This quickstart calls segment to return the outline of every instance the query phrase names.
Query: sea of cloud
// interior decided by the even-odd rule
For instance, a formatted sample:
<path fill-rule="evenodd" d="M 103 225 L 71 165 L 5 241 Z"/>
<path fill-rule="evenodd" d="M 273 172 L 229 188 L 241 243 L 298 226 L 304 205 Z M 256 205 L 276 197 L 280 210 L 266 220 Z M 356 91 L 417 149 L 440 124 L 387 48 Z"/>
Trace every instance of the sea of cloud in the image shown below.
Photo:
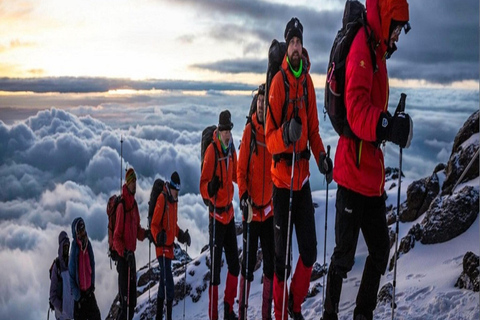
<path fill-rule="evenodd" d="M 174 93 L 148 99 L 142 104 L 129 104 L 117 99 L 114 103 L 88 104 L 34 109 L 33 115 L 26 118 L 15 118 L 15 109 L 1 108 L 0 125 L 0 227 L 0 285 L 0 319 L 38 319 L 46 316 L 48 305 L 48 269 L 57 252 L 59 231 L 66 230 L 71 236 L 71 221 L 80 215 L 85 219 L 88 233 L 93 244 L 96 264 L 96 296 L 104 318 L 117 292 L 116 270 L 111 268 L 107 255 L 107 217 L 105 209 L 108 197 L 120 190 L 121 178 L 126 166 L 136 168 L 138 179 L 136 199 L 139 205 L 142 225 L 146 226 L 149 195 L 153 180 L 159 177 L 167 180 L 173 171 L 178 171 L 183 182 L 179 202 L 179 227 L 189 230 L 193 240 L 189 253 L 195 257 L 207 242 L 207 211 L 199 193 L 201 132 L 205 126 L 217 123 L 219 111 L 229 109 L 232 113 L 234 142 L 239 145 L 251 96 L 237 95 L 208 92 L 203 95 L 185 95 Z M 414 120 L 414 137 L 411 148 L 404 151 L 403 170 L 409 178 L 416 179 L 429 175 L 438 162 L 447 162 L 455 134 L 469 115 L 478 108 L 478 91 L 422 89 L 408 89 L 407 110 Z M 324 121 L 321 107 L 319 107 L 320 131 L 325 145 L 331 144 L 334 157 L 337 137 L 328 121 Z M 387 166 L 398 167 L 398 148 L 388 145 L 384 149 Z M 149 245 L 145 242 L 137 245 L 137 266 L 145 265 L 149 257 Z M 311 159 L 312 190 L 324 189 L 324 182 Z M 390 101 L 393 109 L 402 90 L 392 88 Z M 323 106 L 323 96 L 321 92 L 317 96 L 318 105 Z M 236 194 L 234 203 L 236 210 L 239 200 Z M 3 121 L 3 116 L 14 121 Z M 241 220 L 237 209 L 236 219 Z"/>

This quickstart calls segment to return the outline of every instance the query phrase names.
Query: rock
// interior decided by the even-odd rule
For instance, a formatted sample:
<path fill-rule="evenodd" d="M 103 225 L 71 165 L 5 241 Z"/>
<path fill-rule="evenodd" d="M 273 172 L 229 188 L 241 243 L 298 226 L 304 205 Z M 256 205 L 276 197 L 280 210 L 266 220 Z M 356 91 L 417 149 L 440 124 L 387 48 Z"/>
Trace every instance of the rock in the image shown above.
<path fill-rule="evenodd" d="M 392 283 L 389 282 L 384 285 L 379 292 L 377 298 L 378 303 L 386 303 L 391 305 L 393 294 L 393 287 Z"/>
<path fill-rule="evenodd" d="M 320 288 L 323 286 L 319 283 L 316 283 L 308 292 L 306 298 L 310 298 L 315 296 L 320 292 Z"/>
<path fill-rule="evenodd" d="M 421 223 L 423 228 L 423 235 L 421 241 L 424 244 L 432 244 L 444 242 L 454 238 L 468 229 L 476 219 L 479 213 L 479 192 L 473 186 L 466 186 L 459 192 L 457 192 L 450 196 L 438 196 L 435 198 Z"/>
<path fill-rule="evenodd" d="M 394 168 L 389 167 L 385 168 L 385 181 L 398 180 L 398 176 L 399 170 L 398 168 Z M 402 171 L 401 176 L 404 177 L 405 177 L 404 173 Z"/>
<path fill-rule="evenodd" d="M 463 259 L 463 271 L 456 283 L 455 286 L 461 289 L 466 289 L 471 290 L 475 292 L 479 292 L 480 288 L 479 281 L 480 281 L 479 276 L 480 272 L 479 261 L 479 257 L 471 252 L 467 252 Z"/>
<path fill-rule="evenodd" d="M 317 262 L 315 262 L 313 266 L 311 275 L 310 280 L 310 282 L 312 282 L 324 276 L 327 272 L 327 268 L 325 268 Z"/>
<path fill-rule="evenodd" d="M 475 153 L 479 149 L 478 139 L 473 143 L 465 146 L 462 144 L 474 134 L 479 132 L 479 111 L 475 111 L 467 120 L 457 134 L 455 138 L 450 157 L 445 170 L 446 178 L 442 188 L 442 195 L 450 194 L 454 185 L 455 185 Z M 463 181 L 471 180 L 479 175 L 479 161 L 474 161 L 470 169 L 464 177 Z"/>
<path fill-rule="evenodd" d="M 438 194 L 440 190 L 438 175 L 434 173 L 429 177 L 415 181 L 408 186 L 407 191 L 407 198 L 406 203 L 403 204 L 400 211 L 400 222 L 410 222 L 415 220 L 426 212 L 432 201 Z"/>
<path fill-rule="evenodd" d="M 438 163 L 433 172 L 436 173 L 437 173 L 445 169 L 446 167 L 447 166 L 443 163 Z"/>

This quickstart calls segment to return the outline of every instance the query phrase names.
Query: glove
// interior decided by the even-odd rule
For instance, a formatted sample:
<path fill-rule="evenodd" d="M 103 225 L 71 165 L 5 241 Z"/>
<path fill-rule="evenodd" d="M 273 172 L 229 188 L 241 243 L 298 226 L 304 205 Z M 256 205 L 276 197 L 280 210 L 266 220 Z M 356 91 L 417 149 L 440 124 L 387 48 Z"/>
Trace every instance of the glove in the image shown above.
<path fill-rule="evenodd" d="M 240 207 L 241 211 L 244 211 L 246 208 L 247 207 L 248 193 L 246 190 L 242 195 L 240 201 Z"/>
<path fill-rule="evenodd" d="M 129 250 L 125 249 L 124 252 L 124 257 L 127 262 L 129 267 L 133 267 L 134 265 L 135 258 L 133 252 Z"/>
<path fill-rule="evenodd" d="M 216 175 L 215 174 L 213 178 L 208 184 L 208 193 L 210 197 L 213 197 L 218 191 L 220 187 L 220 181 L 218 176 Z"/>
<path fill-rule="evenodd" d="M 153 236 L 150 230 L 146 230 L 145 233 L 145 237 L 148 238 L 148 239 L 150 243 L 153 242 L 154 242 Z"/>
<path fill-rule="evenodd" d="M 299 140 L 301 136 L 302 132 L 302 125 L 301 120 L 298 116 L 296 117 L 291 119 L 283 125 L 283 133 L 282 135 L 285 145 L 290 145 L 290 144 Z"/>
<path fill-rule="evenodd" d="M 394 116 L 392 117 L 385 113 L 382 113 L 377 124 L 376 132 L 377 136 L 377 140 L 381 141 L 385 140 L 390 141 L 398 145 L 402 148 L 407 148 L 410 146 L 413 135 L 413 122 L 409 115 L 403 112 L 396 112 Z"/>
<path fill-rule="evenodd" d="M 184 240 L 183 244 L 184 243 L 188 246 L 192 245 L 191 244 L 191 238 L 189 234 L 188 229 L 187 229 L 184 234 Z"/>
<path fill-rule="evenodd" d="M 165 230 L 163 230 L 157 234 L 156 241 L 157 246 L 164 246 L 167 240 L 167 236 Z"/>
<path fill-rule="evenodd" d="M 319 158 L 319 163 L 318 165 L 320 173 L 324 174 L 328 185 L 331 183 L 333 178 L 333 164 L 331 158 L 327 156 L 326 152 L 321 152 Z"/>

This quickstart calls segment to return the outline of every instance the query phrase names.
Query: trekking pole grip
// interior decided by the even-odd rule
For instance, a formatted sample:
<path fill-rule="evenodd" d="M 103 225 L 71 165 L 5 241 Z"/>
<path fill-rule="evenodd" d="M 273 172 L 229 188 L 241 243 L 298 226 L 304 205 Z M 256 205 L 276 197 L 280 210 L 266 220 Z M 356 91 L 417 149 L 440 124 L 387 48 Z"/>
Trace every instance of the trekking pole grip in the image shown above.
<path fill-rule="evenodd" d="M 397 112 L 404 112 L 405 110 L 405 104 L 407 95 L 405 93 L 401 93 L 401 95 L 399 103 L 397 107 Z"/>
<path fill-rule="evenodd" d="M 331 149 L 330 145 L 327 145 L 327 158 L 330 158 L 330 149 Z"/>

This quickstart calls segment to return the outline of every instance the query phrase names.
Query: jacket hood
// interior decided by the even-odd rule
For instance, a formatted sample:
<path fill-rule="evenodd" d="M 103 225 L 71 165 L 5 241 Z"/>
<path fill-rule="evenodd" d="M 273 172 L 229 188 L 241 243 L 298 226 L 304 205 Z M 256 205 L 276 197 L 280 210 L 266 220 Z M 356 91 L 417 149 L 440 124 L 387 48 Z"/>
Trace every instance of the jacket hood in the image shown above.
<path fill-rule="evenodd" d="M 76 226 L 78 222 L 82 221 L 84 220 L 80 217 L 78 217 L 74 219 L 72 223 L 72 234 L 73 240 L 75 240 L 77 239 L 76 232 Z M 77 241 L 73 241 L 75 242 Z"/>
<path fill-rule="evenodd" d="M 383 40 L 388 40 L 390 35 L 390 29 L 391 21 L 393 20 L 405 23 L 409 21 L 409 8 L 408 4 L 406 0 L 373 0 L 378 2 L 378 12 L 380 13 L 381 29 L 381 36 Z M 368 13 L 368 7 L 367 10 Z"/>
<path fill-rule="evenodd" d="M 58 250 L 58 257 L 61 258 L 62 258 L 63 254 L 63 247 L 66 242 L 69 243 L 69 239 L 67 233 L 64 231 L 63 231 L 59 234 L 58 241 L 59 245 Z"/>

